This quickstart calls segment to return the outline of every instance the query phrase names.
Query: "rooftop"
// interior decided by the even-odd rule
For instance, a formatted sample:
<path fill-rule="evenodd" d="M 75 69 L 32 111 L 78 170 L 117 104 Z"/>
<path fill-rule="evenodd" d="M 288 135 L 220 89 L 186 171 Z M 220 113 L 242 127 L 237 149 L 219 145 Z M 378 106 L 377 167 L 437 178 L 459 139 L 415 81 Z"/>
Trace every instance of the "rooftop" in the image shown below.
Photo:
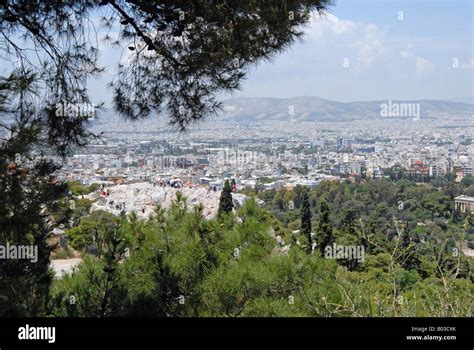
<path fill-rule="evenodd" d="M 463 201 L 474 202 L 474 197 L 473 197 L 462 195 L 454 198 L 456 199 L 454 200 L 459 201 Z"/>

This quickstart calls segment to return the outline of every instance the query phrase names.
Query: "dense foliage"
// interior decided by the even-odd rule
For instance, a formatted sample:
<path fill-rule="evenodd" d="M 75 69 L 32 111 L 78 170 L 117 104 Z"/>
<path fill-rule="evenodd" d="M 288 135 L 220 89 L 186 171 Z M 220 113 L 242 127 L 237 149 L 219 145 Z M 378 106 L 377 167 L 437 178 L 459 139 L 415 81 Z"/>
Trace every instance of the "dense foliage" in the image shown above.
<path fill-rule="evenodd" d="M 218 111 L 220 105 L 215 95 L 236 89 L 250 67 L 283 51 L 302 34 L 302 26 L 309 21 L 312 13 L 326 11 L 330 0 L 313 0 L 276 2 L 270 1 L 144 1 L 128 0 L 106 1 L 9 0 L 0 2 L 0 52 L 4 63 L 10 62 L 0 80 L 0 244 L 38 246 L 39 263 L 3 259 L 0 263 L 0 316 L 34 316 L 44 314 L 51 280 L 48 270 L 50 250 L 46 243 L 52 226 L 50 212 L 55 222 L 66 227 L 75 224 L 88 208 L 88 202 L 82 201 L 78 210 L 70 208 L 66 200 L 61 199 L 67 185 L 54 180 L 54 174 L 59 166 L 51 161 L 54 156 L 65 157 L 97 136 L 90 131 L 91 121 L 104 106 L 100 101 L 92 101 L 88 87 L 91 80 L 106 71 L 99 64 L 99 57 L 106 45 L 124 50 L 124 54 L 112 71 L 113 107 L 118 114 L 133 119 L 164 115 L 182 131 L 193 121 Z M 77 186 L 72 186 L 73 196 L 84 190 Z M 75 217 L 67 218 L 71 212 L 77 213 Z"/>
<path fill-rule="evenodd" d="M 465 237 L 472 237 L 473 219 L 465 215 L 456 219 L 448 200 L 441 191 L 404 182 L 379 180 L 361 184 L 326 182 L 308 193 L 301 189 L 274 192 L 273 199 L 282 195 L 295 201 L 297 205 L 286 213 L 297 212 L 305 205 L 305 192 L 309 197 L 314 215 L 314 239 L 325 244 L 360 245 L 366 249 L 362 260 L 331 258 L 318 249 L 308 253 L 304 233 L 291 228 L 293 222 L 284 223 L 271 212 L 272 202 L 269 209 L 259 207 L 252 198 L 232 214 L 205 221 L 200 206 L 188 210 L 182 195 L 178 196 L 169 211 L 158 207 L 153 217 L 146 221 L 138 220 L 135 215 L 116 217 L 102 211 L 85 218 L 78 227 L 84 237 L 91 237 L 88 228 L 99 216 L 102 224 L 97 223 L 95 241 L 100 248 L 97 254 L 88 256 L 73 274 L 55 281 L 49 306 L 51 314 L 59 316 L 376 316 L 472 316 L 474 284 L 471 271 L 472 259 L 461 253 L 457 244 Z M 431 214 L 435 203 L 443 209 L 447 206 L 449 213 Z M 406 207 L 399 209 L 399 198 L 403 198 Z M 295 196 L 302 194 L 300 203 Z M 75 248 L 82 248 L 78 240 Z M 72 237 L 79 233 L 70 231 Z"/>

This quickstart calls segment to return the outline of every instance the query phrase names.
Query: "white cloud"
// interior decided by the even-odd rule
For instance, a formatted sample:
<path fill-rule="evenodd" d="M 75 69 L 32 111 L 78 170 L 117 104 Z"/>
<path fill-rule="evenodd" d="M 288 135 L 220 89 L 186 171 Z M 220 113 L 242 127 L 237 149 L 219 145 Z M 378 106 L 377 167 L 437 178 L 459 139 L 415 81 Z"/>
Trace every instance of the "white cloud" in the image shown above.
<path fill-rule="evenodd" d="M 425 59 L 420 57 L 417 57 L 416 60 L 416 73 L 420 75 L 431 72 L 434 70 L 434 64 L 428 60 Z"/>
<path fill-rule="evenodd" d="M 317 14 L 312 17 L 312 19 L 310 23 L 310 27 L 305 31 L 306 35 L 311 39 L 318 39 L 324 35 L 333 34 L 340 35 L 349 32 L 357 27 L 356 23 L 350 20 L 341 20 L 334 15 L 330 14 L 318 15 Z"/>
<path fill-rule="evenodd" d="M 400 57 L 405 60 L 410 60 L 414 62 L 415 66 L 416 74 L 419 75 L 423 75 L 432 72 L 434 69 L 434 64 L 430 61 L 424 58 L 418 56 L 409 50 L 401 50 L 400 53 Z"/>
<path fill-rule="evenodd" d="M 405 50 L 401 50 L 403 51 L 400 51 L 400 57 L 404 59 L 408 59 L 414 57 L 413 53 L 410 52 Z"/>
<path fill-rule="evenodd" d="M 362 40 L 358 41 L 353 45 L 358 51 L 357 59 L 362 68 L 366 68 L 372 64 L 377 58 L 385 53 L 385 50 L 382 42 L 383 36 L 376 25 L 372 24 L 368 24 L 363 30 L 364 34 Z"/>
<path fill-rule="evenodd" d="M 310 26 L 306 31 L 306 38 L 312 41 L 316 41 L 324 39 L 328 42 L 332 42 L 339 47 L 347 48 L 348 52 L 347 56 L 355 56 L 357 61 L 358 67 L 364 69 L 371 65 L 380 56 L 386 53 L 384 46 L 384 33 L 374 24 L 368 24 L 340 19 L 334 15 L 329 14 L 321 16 L 317 15 L 313 16 Z M 355 52 L 350 52 L 350 50 L 355 50 Z"/>

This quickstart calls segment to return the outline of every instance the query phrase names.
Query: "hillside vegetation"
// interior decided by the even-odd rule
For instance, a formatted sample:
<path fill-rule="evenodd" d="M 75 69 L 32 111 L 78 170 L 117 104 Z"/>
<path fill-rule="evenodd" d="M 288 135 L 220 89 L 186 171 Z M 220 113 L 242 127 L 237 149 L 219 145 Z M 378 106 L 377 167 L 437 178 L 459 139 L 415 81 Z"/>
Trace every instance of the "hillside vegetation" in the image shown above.
<path fill-rule="evenodd" d="M 204 220 L 202 205 L 188 210 L 184 196 L 179 193 L 168 210 L 157 207 L 153 216 L 147 221 L 139 220 L 135 214 L 116 216 L 101 211 L 83 218 L 78 226 L 68 232 L 79 250 L 87 242 L 94 242 L 97 248 L 96 255 L 86 255 L 84 262 L 72 274 L 55 281 L 52 288 L 49 313 L 56 316 L 172 316 L 418 316 L 472 316 L 473 292 L 472 259 L 463 255 L 460 244 L 473 238 L 474 229 L 472 217 L 453 211 L 452 196 L 469 190 L 469 186 L 448 184 L 442 190 L 405 181 L 376 180 L 363 184 L 324 182 L 316 189 L 309 191 L 299 187 L 292 191 L 270 191 L 254 194 L 267 201 L 263 208 L 250 199 L 242 208 L 210 220 Z M 362 247 L 363 259 L 331 258 L 320 247 L 325 238 L 334 245 Z M 302 200 L 310 203 L 313 237 L 300 233 Z"/>

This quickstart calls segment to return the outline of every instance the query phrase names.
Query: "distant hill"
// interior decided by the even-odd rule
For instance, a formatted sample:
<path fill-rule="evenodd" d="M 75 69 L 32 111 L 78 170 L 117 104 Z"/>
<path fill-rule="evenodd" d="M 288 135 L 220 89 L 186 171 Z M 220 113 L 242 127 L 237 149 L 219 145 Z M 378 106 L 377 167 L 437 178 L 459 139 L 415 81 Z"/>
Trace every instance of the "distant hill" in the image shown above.
<path fill-rule="evenodd" d="M 380 113 L 382 104 L 386 104 L 389 100 L 350 102 L 346 103 L 334 101 L 316 97 L 273 98 L 263 97 L 253 98 L 232 98 L 222 102 L 223 111 L 217 116 L 209 117 L 201 123 L 196 123 L 196 127 L 207 127 L 215 121 L 229 120 L 238 124 L 248 124 L 266 121 L 324 121 L 341 122 L 355 120 L 363 120 L 377 118 L 383 118 Z M 392 100 L 392 103 L 420 103 L 421 118 L 440 118 L 449 117 L 458 114 L 463 114 L 468 117 L 474 115 L 474 104 L 463 103 L 450 101 L 428 100 Z M 92 125 L 106 128 L 110 125 L 118 126 L 130 132 L 157 129 L 163 132 L 170 131 L 167 118 L 163 116 L 136 121 L 127 121 L 119 117 L 113 110 L 111 109 L 100 113 L 100 117 L 92 121 Z"/>
<path fill-rule="evenodd" d="M 474 104 L 474 97 L 462 97 L 458 98 L 455 98 L 447 100 L 449 102 L 465 103 L 468 104 Z"/>
<path fill-rule="evenodd" d="M 231 118 L 238 122 L 246 122 L 264 120 L 323 121 L 339 121 L 354 120 L 364 118 L 381 118 L 381 105 L 388 103 L 388 100 L 351 102 L 345 103 L 328 100 L 317 97 L 297 97 L 293 98 L 234 98 L 223 101 L 223 111 L 220 116 L 227 118 Z M 463 103 L 446 101 L 430 100 L 391 100 L 392 104 L 399 103 L 420 103 L 421 116 L 428 117 L 439 117 L 444 114 L 461 113 L 474 113 L 474 105 Z"/>

